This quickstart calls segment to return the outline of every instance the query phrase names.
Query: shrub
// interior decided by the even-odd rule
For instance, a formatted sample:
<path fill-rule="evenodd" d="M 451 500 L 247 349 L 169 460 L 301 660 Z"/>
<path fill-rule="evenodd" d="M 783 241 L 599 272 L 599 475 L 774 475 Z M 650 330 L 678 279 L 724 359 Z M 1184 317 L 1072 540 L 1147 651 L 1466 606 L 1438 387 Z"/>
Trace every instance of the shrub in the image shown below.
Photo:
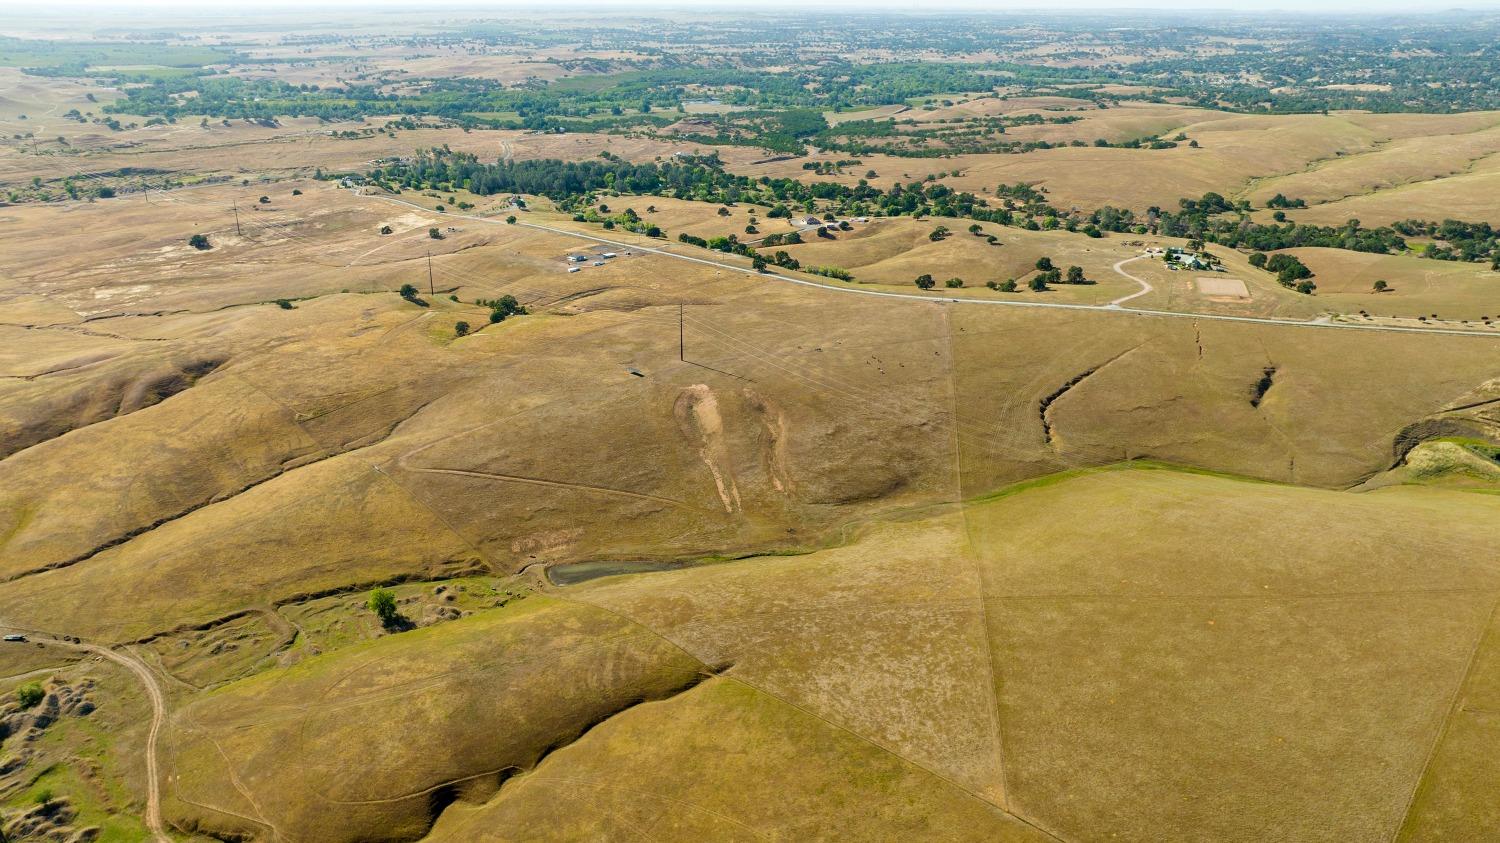
<path fill-rule="evenodd" d="M 46 695 L 38 682 L 31 682 L 19 686 L 16 690 L 16 696 L 18 704 L 22 709 L 29 709 L 39 704 Z"/>
<path fill-rule="evenodd" d="M 505 222 L 508 224 L 515 224 L 517 221 L 517 216 L 511 215 L 506 218 Z"/>
<path fill-rule="evenodd" d="M 1251 266 L 1258 268 L 1265 268 L 1267 261 L 1267 255 L 1261 252 L 1255 252 L 1249 256 L 1248 260 Z"/>
<path fill-rule="evenodd" d="M 1068 268 L 1066 275 L 1066 281 L 1070 284 L 1081 284 L 1086 283 L 1082 267 L 1074 265 Z"/>
<path fill-rule="evenodd" d="M 200 234 L 194 234 L 187 240 L 190 246 L 198 250 L 207 250 L 212 248 L 211 244 L 207 236 Z"/>
<path fill-rule="evenodd" d="M 1383 292 L 1389 289 L 1388 282 L 1382 279 L 1374 281 L 1373 290 L 1376 292 Z"/>
<path fill-rule="evenodd" d="M 379 232 L 382 235 L 389 235 L 393 233 L 392 226 L 386 225 L 382 226 Z"/>
<path fill-rule="evenodd" d="M 299 189 L 295 189 L 291 192 L 293 196 L 299 196 L 304 193 Z"/>
<path fill-rule="evenodd" d="M 454 325 L 455 335 L 459 337 L 462 337 L 468 334 L 470 330 L 470 325 L 465 321 L 459 321 Z"/>
<path fill-rule="evenodd" d="M 930 290 L 935 286 L 935 282 L 930 274 L 924 274 L 917 277 L 914 282 L 917 287 L 924 290 Z"/>
<path fill-rule="evenodd" d="M 852 274 L 842 268 L 831 266 L 826 266 L 822 267 L 810 267 L 805 270 L 810 273 L 839 280 L 849 281 L 853 280 Z"/>
<path fill-rule="evenodd" d="M 1053 265 L 1050 257 L 1040 257 L 1035 264 L 1035 269 L 1043 272 L 1048 271 L 1053 269 Z"/>
<path fill-rule="evenodd" d="M 999 290 L 1003 292 L 1014 292 L 1017 288 L 1017 282 L 1013 279 L 1008 279 L 1000 283 Z"/>
<path fill-rule="evenodd" d="M 434 227 L 429 229 L 428 233 L 430 238 L 435 240 L 439 240 L 443 239 L 442 234 L 438 228 Z"/>
<path fill-rule="evenodd" d="M 284 298 L 275 300 L 275 303 L 282 309 L 287 310 L 294 309 L 291 301 Z"/>
<path fill-rule="evenodd" d="M 268 196 L 262 196 L 257 200 L 261 204 L 269 204 L 271 200 Z"/>
<path fill-rule="evenodd" d="M 1044 291 L 1048 289 L 1047 284 L 1047 276 L 1044 274 L 1038 274 L 1030 279 L 1028 283 L 1029 288 L 1033 291 Z"/>
<path fill-rule="evenodd" d="M 949 288 L 962 288 L 964 285 L 964 281 L 960 278 L 956 277 L 952 277 L 945 282 L 945 286 Z"/>

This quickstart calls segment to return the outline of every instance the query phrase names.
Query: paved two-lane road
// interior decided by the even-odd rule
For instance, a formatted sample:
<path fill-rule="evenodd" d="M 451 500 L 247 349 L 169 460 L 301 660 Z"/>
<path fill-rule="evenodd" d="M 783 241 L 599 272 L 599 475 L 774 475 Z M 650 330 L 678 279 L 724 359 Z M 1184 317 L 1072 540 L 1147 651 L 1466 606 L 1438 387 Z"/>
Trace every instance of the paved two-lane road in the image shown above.
<path fill-rule="evenodd" d="M 563 228 L 518 220 L 516 225 L 593 242 L 705 265 L 724 270 L 840 293 L 929 302 L 970 305 L 1090 311 L 1162 318 L 1180 318 L 1307 328 L 1476 337 L 1500 339 L 1500 329 L 1478 330 L 1334 322 L 1327 316 L 1306 320 L 1158 310 L 1122 307 L 1121 303 L 1152 291 L 1148 283 L 1123 271 L 1122 264 L 1134 258 L 1115 264 L 1116 271 L 1142 284 L 1145 289 L 1107 304 L 1090 304 L 969 298 L 875 290 L 854 286 L 839 286 L 785 275 L 769 269 L 763 272 L 709 258 L 694 256 Z M 402 205 L 426 212 L 491 224 L 507 224 L 500 220 L 486 217 L 440 212 L 390 196 L 370 196 L 377 199 Z"/>

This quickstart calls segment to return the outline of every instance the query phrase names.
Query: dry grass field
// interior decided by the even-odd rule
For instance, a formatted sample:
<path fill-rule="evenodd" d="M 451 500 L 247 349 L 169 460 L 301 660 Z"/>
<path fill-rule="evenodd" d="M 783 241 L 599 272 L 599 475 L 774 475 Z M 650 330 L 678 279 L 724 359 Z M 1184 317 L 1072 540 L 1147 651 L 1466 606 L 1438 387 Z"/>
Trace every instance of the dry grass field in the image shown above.
<path fill-rule="evenodd" d="M 1093 471 L 863 530 L 849 547 L 597 581 L 444 626 L 352 647 L 221 689 L 179 713 L 174 761 L 192 783 L 175 796 L 207 828 L 250 833 L 290 822 L 336 840 L 433 821 L 436 839 L 470 839 L 516 827 L 554 829 L 559 837 L 609 836 L 652 827 L 673 838 L 701 832 L 725 837 L 917 834 L 958 840 L 1176 836 L 1205 829 L 1237 839 L 1265 831 L 1300 839 L 1393 834 L 1420 782 L 1419 807 L 1474 799 L 1476 782 L 1422 781 L 1423 768 L 1455 695 L 1483 695 L 1482 674 L 1464 675 L 1489 622 L 1500 572 L 1480 550 L 1496 541 L 1494 497 L 1406 488 L 1358 496 L 1161 470 Z M 1411 568 L 1437 523 L 1454 550 L 1439 567 Z M 719 788 L 688 772 L 706 755 L 742 787 Z M 514 635 L 530 639 L 521 662 L 484 655 Z M 390 723 L 379 746 L 343 733 L 354 724 Z M 535 695 L 550 700 L 547 717 L 508 727 Z M 453 712 L 503 688 L 528 690 L 461 716 Z M 1060 507 L 1090 527 L 1065 535 L 1049 526 Z M 1225 554 L 1206 568 L 1196 547 L 1211 542 Z M 1288 533 L 1321 538 L 1289 549 L 1278 538 Z M 1342 550 L 1350 541 L 1369 548 L 1357 564 Z M 488 749 L 459 757 L 442 749 L 454 744 Z M 1380 739 L 1348 741 L 1350 728 Z M 313 812 L 298 822 L 291 804 Z"/>
<path fill-rule="evenodd" d="M 1042 231 L 951 218 L 873 217 L 825 238 L 760 206 L 598 192 L 590 201 L 661 226 L 660 239 L 576 221 L 567 202 L 433 189 L 392 194 L 315 178 L 437 145 L 494 159 L 670 160 L 674 152 L 718 152 L 730 173 L 892 185 L 943 171 L 942 182 L 993 197 L 999 183 L 1039 184 L 1058 208 L 1150 207 L 1211 190 L 1261 203 L 1276 192 L 1307 199 L 1294 220 L 1491 217 L 1500 114 L 1239 114 L 1144 101 L 1102 108 L 1073 95 L 978 96 L 825 115 L 830 121 L 1078 114 L 1080 121 L 1011 127 L 1015 140 L 1188 135 L 1201 146 L 1156 150 L 1088 146 L 934 159 L 870 156 L 827 177 L 759 148 L 686 144 L 650 134 L 396 127 L 353 139 L 330 133 L 388 122 L 198 122 L 115 130 L 57 117 L 105 87 L 0 69 L 0 129 L 23 114 L 70 144 L 0 143 L 0 188 L 53 191 L 0 209 L 0 626 L 29 640 L 0 642 L 0 838 L 115 841 L 612 840 L 1484 840 L 1498 837 L 1500 710 L 1500 324 L 1499 275 L 1476 264 L 1318 248 L 1289 249 L 1315 273 L 1316 296 L 1292 292 L 1238 251 L 1209 244 L 1223 270 L 1173 270 L 1148 248 L 1186 246 L 1182 238 Z M 479 49 L 390 43 L 353 60 L 340 41 L 278 44 L 251 26 L 220 34 L 258 44 L 243 72 L 311 84 L 369 67 L 504 81 L 583 75 L 651 55 L 587 44 Z M 853 274 L 851 281 L 773 268 L 678 241 L 736 234 L 743 243 L 798 230 L 805 242 L 762 249 Z M 1028 290 L 1039 257 L 1095 283 Z M 121 189 L 115 198 L 62 199 L 65 179 Z M 1146 58 L 1086 50 L 1055 55 L 1063 67 Z M 490 303 L 505 295 L 528 311 L 492 321 Z M 381 620 L 369 598 L 388 588 L 395 616 Z"/>

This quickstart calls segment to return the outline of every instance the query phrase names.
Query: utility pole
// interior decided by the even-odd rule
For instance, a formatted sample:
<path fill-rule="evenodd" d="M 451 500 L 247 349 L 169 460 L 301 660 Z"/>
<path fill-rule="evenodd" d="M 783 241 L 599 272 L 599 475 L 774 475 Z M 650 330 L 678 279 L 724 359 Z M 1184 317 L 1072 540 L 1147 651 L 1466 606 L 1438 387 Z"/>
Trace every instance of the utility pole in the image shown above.
<path fill-rule="evenodd" d="M 233 206 L 234 213 L 236 225 L 237 236 L 242 236 L 237 210 L 237 202 L 235 202 Z"/>
<path fill-rule="evenodd" d="M 680 362 L 685 362 L 685 338 L 683 308 L 683 304 L 679 302 L 679 358 Z"/>
<path fill-rule="evenodd" d="M 430 250 L 427 253 L 427 259 L 429 278 L 429 295 L 435 299 L 435 292 L 433 286 L 433 279 L 431 257 Z"/>

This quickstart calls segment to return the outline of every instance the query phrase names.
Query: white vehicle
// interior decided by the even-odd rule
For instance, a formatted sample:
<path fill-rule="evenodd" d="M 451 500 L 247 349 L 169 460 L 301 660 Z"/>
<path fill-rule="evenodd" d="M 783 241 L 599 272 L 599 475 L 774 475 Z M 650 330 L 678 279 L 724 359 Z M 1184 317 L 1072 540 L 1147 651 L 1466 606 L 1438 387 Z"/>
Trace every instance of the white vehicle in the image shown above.
<path fill-rule="evenodd" d="M 608 259 L 616 257 L 616 254 L 612 252 L 604 252 L 601 256 L 606 259 Z"/>
<path fill-rule="evenodd" d="M 598 267 L 603 266 L 606 264 L 602 261 L 593 261 L 592 265 Z"/>
<path fill-rule="evenodd" d="M 567 268 L 568 273 L 576 273 L 580 271 L 582 267 L 575 266 Z"/>

